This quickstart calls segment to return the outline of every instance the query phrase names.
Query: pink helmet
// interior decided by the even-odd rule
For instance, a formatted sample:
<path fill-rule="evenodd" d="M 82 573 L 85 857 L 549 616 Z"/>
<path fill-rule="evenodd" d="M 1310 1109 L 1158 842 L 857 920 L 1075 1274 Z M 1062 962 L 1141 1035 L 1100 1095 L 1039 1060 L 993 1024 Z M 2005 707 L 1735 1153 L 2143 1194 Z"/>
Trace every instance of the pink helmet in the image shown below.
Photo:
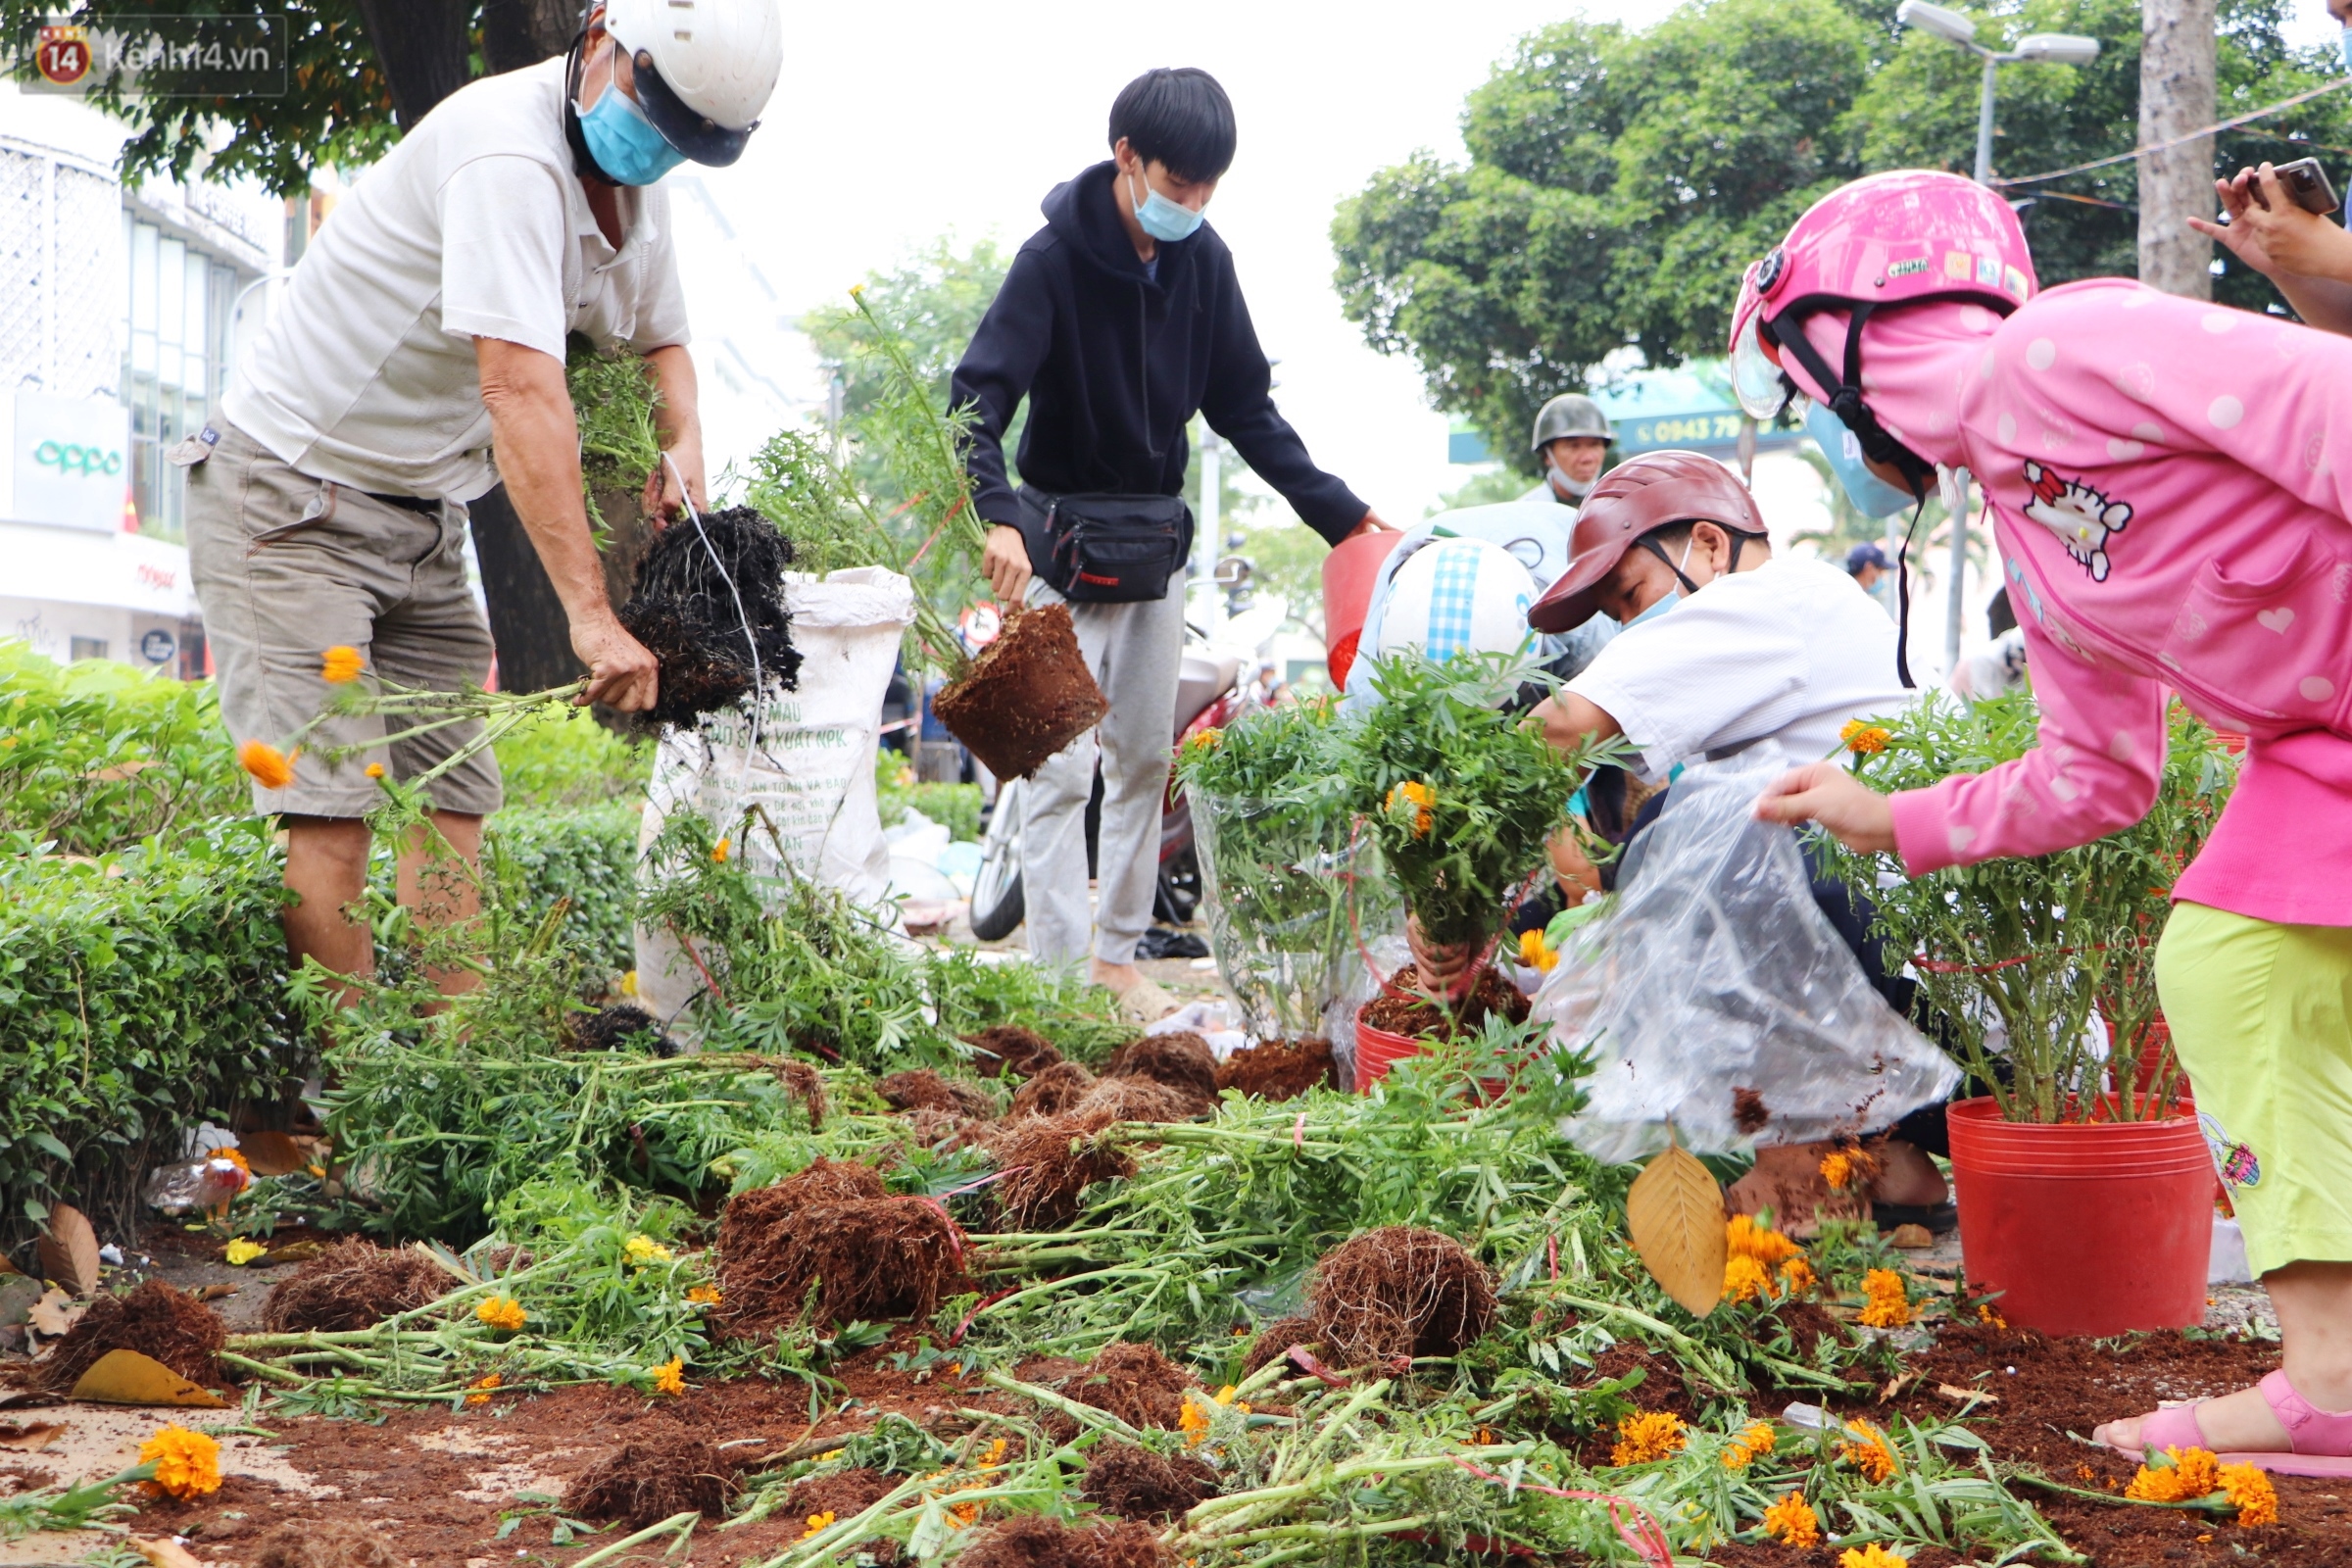
<path fill-rule="evenodd" d="M 1730 352 L 1733 384 L 1742 408 L 1755 418 L 1770 419 L 1785 406 L 1794 386 L 1766 349 L 1765 339 L 1795 356 L 1832 410 L 1860 438 L 1867 456 L 1899 464 L 1923 480 L 1928 466 L 1887 435 L 1860 400 L 1861 326 L 1877 308 L 1934 300 L 1966 300 L 2008 316 L 2038 288 L 2029 248 L 2012 209 L 1997 193 L 1956 174 L 1931 171 L 1897 171 L 1872 175 L 1840 187 L 1811 206 L 1770 255 L 1747 269 L 1734 312 Z M 1842 375 L 1828 365 L 1797 328 L 1803 318 L 1824 310 L 1851 311 Z"/>

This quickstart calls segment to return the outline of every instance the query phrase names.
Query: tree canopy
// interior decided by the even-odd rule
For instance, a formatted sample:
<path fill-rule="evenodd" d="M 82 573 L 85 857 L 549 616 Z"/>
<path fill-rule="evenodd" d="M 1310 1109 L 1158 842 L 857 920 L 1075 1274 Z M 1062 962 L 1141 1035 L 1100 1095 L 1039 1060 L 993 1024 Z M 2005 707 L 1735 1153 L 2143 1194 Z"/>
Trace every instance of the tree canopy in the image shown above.
<path fill-rule="evenodd" d="M 1892 26 L 1892 7 L 1835 0 L 1694 0 L 1645 31 L 1578 20 L 1530 33 L 1469 97 L 1462 118 L 1466 165 L 1423 153 L 1377 174 L 1339 210 L 1333 229 L 1342 304 L 1375 349 L 1416 358 L 1437 408 L 1464 415 L 1529 473 L 1524 432 L 1548 396 L 1586 387 L 1611 357 L 1631 348 L 1653 367 L 1722 352 L 1740 275 L 1818 197 L 1866 172 L 1912 166 L 1973 172 L 1981 67 L 1946 40 Z M 2132 0 L 2010 0 L 1972 12 L 1987 44 L 2041 30 L 2090 33 L 2105 46 L 2092 66 L 2014 65 L 2000 72 L 1994 175 L 2022 176 L 2132 150 L 2136 128 L 2140 12 Z M 2135 270 L 2135 171 L 2129 161 L 2086 174 L 2014 190 L 2044 285 Z M 2224 118 L 2318 85 L 2339 74 L 2335 60 L 2286 46 L 2281 0 L 2222 0 L 2218 74 Z M 2352 94 L 2332 95 L 2219 139 L 2220 168 L 2296 154 L 2291 142 L 2352 143 Z M 2268 282 L 2231 261 L 2216 280 L 2217 297 L 2260 310 L 2276 301 Z"/>

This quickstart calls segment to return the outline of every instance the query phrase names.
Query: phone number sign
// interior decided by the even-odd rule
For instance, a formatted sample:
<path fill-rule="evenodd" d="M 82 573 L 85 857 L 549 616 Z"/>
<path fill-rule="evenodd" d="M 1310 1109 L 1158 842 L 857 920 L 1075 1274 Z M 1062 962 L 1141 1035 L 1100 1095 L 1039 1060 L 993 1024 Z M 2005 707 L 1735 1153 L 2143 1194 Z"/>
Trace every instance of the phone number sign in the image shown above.
<path fill-rule="evenodd" d="M 1736 409 L 1718 409 L 1620 419 L 1615 424 L 1618 455 L 1625 456 L 1661 449 L 1684 449 L 1725 457 L 1737 451 L 1743 416 Z M 1761 452 L 1792 446 L 1803 436 L 1801 430 L 1758 426 L 1755 447 Z"/>

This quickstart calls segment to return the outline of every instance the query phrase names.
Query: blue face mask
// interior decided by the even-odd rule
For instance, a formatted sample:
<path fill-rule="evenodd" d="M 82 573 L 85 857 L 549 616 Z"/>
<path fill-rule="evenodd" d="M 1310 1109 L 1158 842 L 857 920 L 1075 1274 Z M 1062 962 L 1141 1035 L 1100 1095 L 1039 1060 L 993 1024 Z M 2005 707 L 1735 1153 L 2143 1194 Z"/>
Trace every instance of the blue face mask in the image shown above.
<path fill-rule="evenodd" d="M 1190 209 L 1169 199 L 1145 183 L 1146 195 L 1135 206 L 1137 220 L 1147 234 L 1159 241 L 1173 243 L 1189 238 L 1203 221 L 1203 211 Z M 1136 181 L 1130 176 L 1129 194 L 1134 198 Z"/>
<path fill-rule="evenodd" d="M 1627 630 L 1666 613 L 1684 597 L 1683 592 L 1679 588 L 1670 590 L 1650 606 L 1626 622 L 1620 630 Z"/>
<path fill-rule="evenodd" d="M 633 186 L 652 185 L 684 161 L 684 156 L 668 144 L 617 83 L 615 64 L 613 77 L 592 107 L 578 111 L 579 124 L 589 151 L 599 167 L 616 182 Z"/>
<path fill-rule="evenodd" d="M 1866 465 L 1858 439 L 1824 404 L 1809 402 L 1804 420 L 1805 430 L 1817 442 L 1840 487 L 1857 510 L 1866 517 L 1886 517 L 1915 505 L 1915 497 L 1880 477 Z"/>
<path fill-rule="evenodd" d="M 2352 24 L 2348 24 L 2341 30 L 2339 48 L 2348 73 L 2352 73 Z"/>

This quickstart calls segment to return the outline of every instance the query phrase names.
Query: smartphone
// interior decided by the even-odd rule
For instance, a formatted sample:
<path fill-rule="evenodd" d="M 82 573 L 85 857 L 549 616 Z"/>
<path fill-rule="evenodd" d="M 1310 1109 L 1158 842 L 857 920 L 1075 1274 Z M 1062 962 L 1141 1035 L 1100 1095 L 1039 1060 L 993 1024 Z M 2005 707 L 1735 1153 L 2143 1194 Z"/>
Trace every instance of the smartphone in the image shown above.
<path fill-rule="evenodd" d="M 2290 199 L 2300 208 L 2315 215 L 2324 217 L 2339 211 L 2340 203 L 2325 172 L 2315 158 L 2308 157 L 2276 167 L 2276 173 Z"/>

